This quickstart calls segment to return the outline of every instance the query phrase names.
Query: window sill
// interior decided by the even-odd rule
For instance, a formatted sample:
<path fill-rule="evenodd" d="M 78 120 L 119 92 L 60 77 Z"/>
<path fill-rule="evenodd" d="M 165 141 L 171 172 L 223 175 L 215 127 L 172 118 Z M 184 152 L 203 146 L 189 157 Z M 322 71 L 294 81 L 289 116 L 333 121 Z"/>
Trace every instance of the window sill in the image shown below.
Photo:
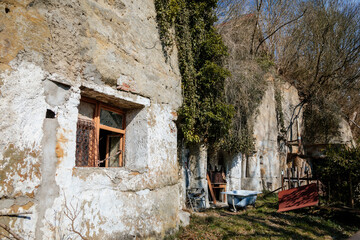
<path fill-rule="evenodd" d="M 146 170 L 142 172 L 132 170 L 125 167 L 106 167 L 108 168 L 102 167 L 74 167 L 73 170 L 74 172 L 84 174 L 94 173 L 98 173 L 115 172 L 118 174 L 129 175 L 137 175 L 142 174 L 147 172 L 147 170 Z"/>

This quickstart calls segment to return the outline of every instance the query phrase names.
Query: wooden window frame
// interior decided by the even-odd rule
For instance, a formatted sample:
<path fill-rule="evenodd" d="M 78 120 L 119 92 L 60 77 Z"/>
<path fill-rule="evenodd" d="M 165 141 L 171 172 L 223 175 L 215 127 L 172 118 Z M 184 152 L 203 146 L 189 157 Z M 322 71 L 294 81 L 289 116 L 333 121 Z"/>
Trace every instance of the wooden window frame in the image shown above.
<path fill-rule="evenodd" d="M 117 108 L 108 105 L 97 100 L 81 96 L 80 101 L 92 104 L 96 107 L 95 108 L 93 119 L 95 127 L 95 155 L 94 153 L 95 159 L 95 166 L 88 166 L 91 167 L 99 167 L 99 162 L 101 160 L 99 155 L 100 151 L 99 147 L 100 129 L 110 131 L 114 133 L 114 135 L 123 135 L 120 139 L 120 143 L 119 150 L 120 150 L 119 157 L 119 167 L 109 167 L 109 147 L 108 136 L 107 136 L 105 168 L 115 168 L 124 167 L 124 152 L 125 148 L 126 126 L 126 112 Z M 100 117 L 101 109 L 109 111 L 122 115 L 122 129 L 120 129 L 100 124 Z"/>

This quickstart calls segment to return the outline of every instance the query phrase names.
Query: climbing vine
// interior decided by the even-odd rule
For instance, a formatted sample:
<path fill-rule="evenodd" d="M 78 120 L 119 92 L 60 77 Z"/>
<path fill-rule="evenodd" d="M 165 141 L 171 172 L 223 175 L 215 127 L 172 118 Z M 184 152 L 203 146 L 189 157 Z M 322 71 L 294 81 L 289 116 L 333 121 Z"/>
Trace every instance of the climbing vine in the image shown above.
<path fill-rule="evenodd" d="M 254 126 L 259 109 L 261 103 L 265 92 L 267 88 L 267 79 L 275 74 L 272 60 L 268 53 L 266 48 L 260 49 L 258 56 L 255 57 L 249 53 L 251 47 L 254 43 L 252 37 L 254 23 L 255 19 L 251 16 L 247 16 L 243 18 L 239 18 L 218 24 L 217 28 L 222 37 L 224 42 L 229 49 L 229 56 L 226 58 L 225 65 L 232 73 L 231 77 L 227 78 L 225 84 L 225 93 L 228 103 L 236 107 L 234 117 L 229 133 L 224 139 L 222 149 L 226 149 L 229 152 L 240 152 L 250 156 L 255 149 L 254 142 Z M 262 39 L 259 33 L 254 39 Z"/>
<path fill-rule="evenodd" d="M 278 84 L 275 83 L 275 95 L 276 107 L 275 105 L 276 114 L 278 125 L 278 129 L 280 133 L 280 135 L 286 138 L 284 135 L 286 134 L 286 130 L 284 120 L 284 116 L 282 106 L 282 102 L 283 98 L 280 90 Z"/>
<path fill-rule="evenodd" d="M 214 143 L 227 133 L 230 126 L 234 111 L 232 105 L 226 103 L 224 96 L 224 81 L 230 74 L 228 70 L 223 67 L 223 63 L 224 59 L 227 54 L 227 49 L 220 36 L 216 31 L 214 24 L 217 20 L 214 12 L 217 2 L 216 0 L 204 0 L 200 1 L 190 0 L 155 0 L 155 5 L 157 12 L 157 19 L 159 30 L 165 56 L 170 55 L 173 44 L 177 45 L 179 67 L 182 78 L 183 104 L 179 112 L 178 126 L 180 131 L 179 135 L 185 139 L 187 143 L 194 143 L 203 142 Z"/>

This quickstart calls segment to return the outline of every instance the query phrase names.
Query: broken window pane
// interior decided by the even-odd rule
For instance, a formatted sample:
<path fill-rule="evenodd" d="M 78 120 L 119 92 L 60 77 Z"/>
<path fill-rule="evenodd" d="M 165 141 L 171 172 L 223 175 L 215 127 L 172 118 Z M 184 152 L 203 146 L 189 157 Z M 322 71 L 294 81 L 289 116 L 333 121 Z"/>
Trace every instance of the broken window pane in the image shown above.
<path fill-rule="evenodd" d="M 122 129 L 123 129 L 123 116 L 117 113 L 110 111 L 102 109 L 101 108 L 100 119 L 100 124 L 115 128 Z"/>

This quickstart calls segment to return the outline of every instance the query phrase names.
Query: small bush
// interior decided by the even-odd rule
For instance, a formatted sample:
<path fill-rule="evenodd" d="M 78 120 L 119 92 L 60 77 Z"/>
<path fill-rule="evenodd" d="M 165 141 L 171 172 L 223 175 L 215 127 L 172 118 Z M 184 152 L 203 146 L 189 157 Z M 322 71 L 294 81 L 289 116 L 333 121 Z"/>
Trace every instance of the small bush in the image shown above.
<path fill-rule="evenodd" d="M 326 195 L 330 203 L 340 202 L 351 207 L 360 207 L 359 197 L 360 175 L 360 147 L 349 148 L 342 146 L 333 147 L 335 146 L 327 148 L 327 158 L 323 160 L 318 160 L 315 164 L 315 172 L 317 176 L 325 186 Z"/>

